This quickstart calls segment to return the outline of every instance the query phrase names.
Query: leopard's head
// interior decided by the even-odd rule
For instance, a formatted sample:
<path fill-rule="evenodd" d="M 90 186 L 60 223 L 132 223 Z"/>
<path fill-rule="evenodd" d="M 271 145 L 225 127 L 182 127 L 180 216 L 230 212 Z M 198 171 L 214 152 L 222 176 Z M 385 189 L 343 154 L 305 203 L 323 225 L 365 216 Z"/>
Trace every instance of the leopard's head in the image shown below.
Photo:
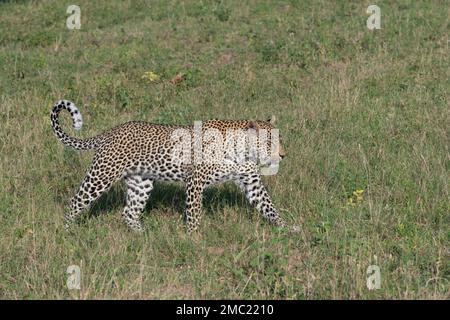
<path fill-rule="evenodd" d="M 284 147 L 282 146 L 279 131 L 276 127 L 276 119 L 274 115 L 266 121 L 256 120 L 209 120 L 202 124 L 203 136 L 203 148 L 204 158 L 212 161 L 240 163 L 247 161 L 254 162 L 263 169 L 269 167 L 272 173 L 267 173 L 267 175 L 272 175 L 277 173 L 278 164 L 286 154 Z"/>
<path fill-rule="evenodd" d="M 286 152 L 282 144 L 282 140 L 279 131 L 276 127 L 276 117 L 272 116 L 271 118 L 265 121 L 255 120 L 249 120 L 247 127 L 249 131 L 254 133 L 254 138 L 250 140 L 250 145 L 256 145 L 256 148 L 251 148 L 253 151 L 252 156 L 253 160 L 257 160 L 261 166 L 271 166 L 276 165 L 286 156 Z"/>

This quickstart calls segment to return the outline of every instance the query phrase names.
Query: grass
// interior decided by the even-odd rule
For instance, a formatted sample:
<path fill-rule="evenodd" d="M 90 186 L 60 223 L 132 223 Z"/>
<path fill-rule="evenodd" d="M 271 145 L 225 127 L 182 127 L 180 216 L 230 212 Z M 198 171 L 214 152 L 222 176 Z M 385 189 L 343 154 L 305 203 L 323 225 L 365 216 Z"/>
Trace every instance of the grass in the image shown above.
<path fill-rule="evenodd" d="M 366 1 L 77 1 L 81 9 L 81 30 L 66 29 L 67 2 L 47 1 L 0 1 L 0 297 L 7 299 L 169 298 L 328 299 L 448 299 L 450 271 L 449 180 L 450 66 L 449 1 L 379 1 L 382 29 L 370 31 L 366 26 Z M 184 195 L 182 185 L 158 184 L 144 213 L 145 234 L 137 235 L 127 229 L 119 216 L 124 204 L 124 187 L 119 183 L 87 213 L 71 235 L 62 230 L 63 215 L 91 160 L 91 152 L 77 152 L 62 145 L 51 132 L 49 113 L 52 104 L 63 97 L 77 103 L 86 123 L 80 133 L 74 133 L 67 115 L 63 115 L 63 127 L 73 135 L 88 137 L 128 120 L 191 124 L 195 120 L 214 118 L 235 119 L 277 116 L 287 153 L 277 176 L 264 179 L 281 215 L 291 223 L 302 226 L 299 234 L 287 234 L 263 222 L 234 186 L 226 185 L 210 190 L 204 198 L 205 214 L 199 233 L 188 238 L 182 219 Z M 71 264 L 81 267 L 81 290 L 68 290 L 66 270 Z M 371 264 L 381 267 L 381 288 L 368 291 L 366 270 Z M 348 199 L 356 189 L 365 189 L 363 199 L 348 205 Z M 160 76 L 153 83 L 141 77 L 148 70 Z M 182 73 L 182 80 L 173 85 L 170 80 Z"/>

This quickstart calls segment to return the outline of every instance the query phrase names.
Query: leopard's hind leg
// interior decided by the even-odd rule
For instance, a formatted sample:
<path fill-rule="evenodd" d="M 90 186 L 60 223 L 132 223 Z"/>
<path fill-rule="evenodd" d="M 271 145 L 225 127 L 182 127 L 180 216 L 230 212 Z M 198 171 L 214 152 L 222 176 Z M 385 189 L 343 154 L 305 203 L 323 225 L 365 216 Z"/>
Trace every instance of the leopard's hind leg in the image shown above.
<path fill-rule="evenodd" d="M 71 199 L 69 211 L 65 215 L 65 228 L 69 229 L 71 224 L 80 216 L 84 209 L 88 207 L 106 191 L 110 188 L 112 184 L 121 177 L 122 171 L 120 167 L 117 167 L 101 160 L 101 157 L 95 157 L 90 169 L 89 169 L 80 186 L 75 196 Z"/>
<path fill-rule="evenodd" d="M 127 225 L 132 229 L 138 231 L 142 231 L 142 225 L 140 221 L 140 217 L 145 207 L 147 201 L 153 188 L 153 182 L 151 179 L 137 175 L 125 176 L 124 180 L 127 187 L 126 200 L 126 205 L 123 211 L 122 215 Z"/>

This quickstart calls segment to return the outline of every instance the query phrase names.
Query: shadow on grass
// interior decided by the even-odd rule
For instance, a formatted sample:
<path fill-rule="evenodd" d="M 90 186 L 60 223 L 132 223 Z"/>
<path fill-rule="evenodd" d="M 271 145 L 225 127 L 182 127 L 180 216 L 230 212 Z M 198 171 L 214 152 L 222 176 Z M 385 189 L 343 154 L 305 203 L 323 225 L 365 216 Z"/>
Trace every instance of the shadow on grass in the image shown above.
<path fill-rule="evenodd" d="M 185 205 L 185 190 L 184 185 L 171 183 L 156 183 L 147 204 L 143 214 L 145 215 L 152 211 L 163 208 L 170 208 L 175 212 L 181 215 L 184 213 Z M 248 206 L 244 194 L 233 185 L 229 184 L 225 184 L 220 186 L 208 188 L 204 193 L 203 202 L 203 210 L 204 214 L 211 215 L 225 206 L 235 206 L 244 207 Z M 104 194 L 93 204 L 89 210 L 89 216 L 95 217 L 113 210 L 118 210 L 122 211 L 125 204 L 125 188 L 122 182 L 114 185 L 108 192 Z"/>

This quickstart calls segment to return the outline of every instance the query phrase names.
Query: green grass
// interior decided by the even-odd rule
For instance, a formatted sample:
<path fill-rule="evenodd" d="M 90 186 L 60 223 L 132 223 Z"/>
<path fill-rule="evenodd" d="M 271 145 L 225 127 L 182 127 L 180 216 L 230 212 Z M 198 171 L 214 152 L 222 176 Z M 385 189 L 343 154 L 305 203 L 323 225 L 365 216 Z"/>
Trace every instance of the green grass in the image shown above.
<path fill-rule="evenodd" d="M 381 9 L 381 30 L 370 31 L 366 27 L 368 1 L 92 1 L 80 0 L 82 30 L 66 29 L 67 3 L 58 1 L 0 1 L 0 297 L 8 299 L 65 298 L 129 298 L 372 299 L 449 299 L 450 224 L 449 217 L 450 32 L 448 1 L 377 1 Z M 287 153 L 278 175 L 264 180 L 282 217 L 302 227 L 299 234 L 284 233 L 264 222 L 231 184 L 209 190 L 204 200 L 204 218 L 198 234 L 188 238 L 181 216 L 184 196 L 182 185 L 157 184 L 144 215 L 145 234 L 130 233 L 119 216 L 124 204 L 123 186 L 119 183 L 87 213 L 71 235 L 62 230 L 62 217 L 88 166 L 93 153 L 74 151 L 62 145 L 52 134 L 49 117 L 50 106 L 62 97 L 78 104 L 85 122 L 82 132 L 74 133 L 67 115 L 62 115 L 65 131 L 86 138 L 130 119 L 166 123 L 192 124 L 194 120 L 255 118 L 264 119 L 276 113 Z M 374 263 L 381 268 L 381 289 L 369 291 L 366 286 L 366 268 Z M 82 274 L 81 290 L 67 290 L 67 266 L 80 265 Z M 349 207 L 347 199 L 355 189 L 366 189 L 363 200 Z M 162 76 L 154 83 L 141 78 L 147 70 Z M 180 72 L 186 79 L 174 85 L 169 81 Z"/>

